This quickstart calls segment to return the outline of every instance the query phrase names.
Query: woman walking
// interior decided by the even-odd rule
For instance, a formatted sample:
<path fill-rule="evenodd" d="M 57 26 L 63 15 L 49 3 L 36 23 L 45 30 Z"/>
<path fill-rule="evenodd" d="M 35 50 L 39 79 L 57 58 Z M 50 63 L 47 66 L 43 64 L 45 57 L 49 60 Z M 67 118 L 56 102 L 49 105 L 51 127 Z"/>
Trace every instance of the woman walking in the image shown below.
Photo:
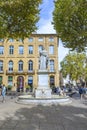
<path fill-rule="evenodd" d="M 2 88 L 2 95 L 3 99 L 2 102 L 6 102 L 5 101 L 6 89 L 5 85 L 3 85 Z"/>

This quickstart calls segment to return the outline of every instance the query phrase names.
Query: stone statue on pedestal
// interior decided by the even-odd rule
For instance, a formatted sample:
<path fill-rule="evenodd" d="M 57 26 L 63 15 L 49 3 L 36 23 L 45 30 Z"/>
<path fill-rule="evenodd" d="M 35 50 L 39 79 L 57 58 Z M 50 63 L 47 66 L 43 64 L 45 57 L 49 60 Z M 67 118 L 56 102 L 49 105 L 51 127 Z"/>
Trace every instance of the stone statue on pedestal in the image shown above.
<path fill-rule="evenodd" d="M 40 51 L 39 56 L 39 63 L 38 78 L 38 86 L 36 90 L 35 91 L 35 97 L 38 98 L 51 98 L 51 93 L 52 91 L 50 87 L 49 86 L 49 70 L 48 72 L 49 59 L 47 51 L 43 49 L 44 50 Z"/>
<path fill-rule="evenodd" d="M 43 51 L 40 51 L 39 64 L 39 69 L 42 70 L 46 70 L 48 67 L 49 60 L 48 55 L 46 50 L 41 50 Z"/>

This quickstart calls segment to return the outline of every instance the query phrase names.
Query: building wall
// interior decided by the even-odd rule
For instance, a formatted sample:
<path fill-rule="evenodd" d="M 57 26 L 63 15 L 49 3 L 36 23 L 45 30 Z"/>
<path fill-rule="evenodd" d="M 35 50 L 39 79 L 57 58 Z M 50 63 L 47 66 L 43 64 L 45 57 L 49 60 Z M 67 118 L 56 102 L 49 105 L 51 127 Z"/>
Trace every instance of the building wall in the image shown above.
<path fill-rule="evenodd" d="M 25 87 L 28 82 L 28 76 L 33 76 L 33 86 L 34 88 L 38 87 L 38 73 L 37 75 L 38 69 L 38 64 L 39 54 L 38 47 L 39 45 L 43 45 L 44 49 L 48 51 L 48 53 L 50 60 L 54 60 L 54 71 L 50 72 L 49 70 L 49 77 L 51 76 L 54 76 L 55 78 L 55 86 L 59 86 L 59 78 L 58 61 L 58 38 L 56 34 L 33 34 L 29 37 L 34 39 L 33 40 L 32 42 L 29 42 L 29 39 L 27 38 L 23 41 L 25 42 L 15 41 L 17 40 L 11 41 L 7 40 L 7 39 L 3 42 L 0 41 L 0 46 L 3 46 L 4 48 L 4 54 L 0 54 L 0 61 L 3 61 L 3 71 L 0 71 L 0 77 L 1 75 L 3 79 L 2 81 L 3 85 L 4 83 L 7 87 L 8 83 L 8 76 L 12 76 L 13 78 L 13 87 L 16 91 L 17 87 L 17 80 L 18 76 L 23 76 L 24 80 L 24 89 Z M 28 61 L 31 60 L 33 61 L 33 72 L 28 72 Z M 13 62 L 13 72 L 9 73 L 8 68 L 8 63 L 11 59 Z M 18 63 L 21 59 L 23 62 L 23 72 L 18 72 Z M 19 55 L 18 52 L 18 47 L 22 45 L 23 47 L 24 45 L 24 53 L 23 55 Z M 9 46 L 12 45 L 14 46 L 14 53 L 13 55 L 9 55 Z M 33 45 L 33 54 L 28 54 L 28 47 L 29 45 Z M 54 46 L 54 54 L 49 54 L 49 46 L 52 45 Z M 39 38 L 43 38 L 43 41 L 38 41 Z M 49 82 L 50 82 L 50 78 L 49 78 Z M 48 40 L 51 39 L 51 41 Z"/>

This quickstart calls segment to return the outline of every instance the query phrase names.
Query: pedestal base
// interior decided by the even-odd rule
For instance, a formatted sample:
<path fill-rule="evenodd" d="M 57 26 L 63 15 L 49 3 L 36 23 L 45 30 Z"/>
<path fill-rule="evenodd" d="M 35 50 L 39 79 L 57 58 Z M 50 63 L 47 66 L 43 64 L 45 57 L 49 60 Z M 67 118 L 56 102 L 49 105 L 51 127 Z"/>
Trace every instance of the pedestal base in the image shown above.
<path fill-rule="evenodd" d="M 37 90 L 35 90 L 35 97 L 38 98 L 51 98 L 51 94 L 52 90 L 49 88 L 37 88 Z"/>
<path fill-rule="evenodd" d="M 49 77 L 47 73 L 39 73 L 38 76 L 38 87 L 41 88 L 48 88 L 49 86 L 48 82 L 49 78 Z"/>
<path fill-rule="evenodd" d="M 51 98 L 51 93 L 52 91 L 49 86 L 49 78 L 47 70 L 43 70 L 42 72 L 41 69 L 38 73 L 38 86 L 36 90 L 35 91 L 35 98 Z"/>

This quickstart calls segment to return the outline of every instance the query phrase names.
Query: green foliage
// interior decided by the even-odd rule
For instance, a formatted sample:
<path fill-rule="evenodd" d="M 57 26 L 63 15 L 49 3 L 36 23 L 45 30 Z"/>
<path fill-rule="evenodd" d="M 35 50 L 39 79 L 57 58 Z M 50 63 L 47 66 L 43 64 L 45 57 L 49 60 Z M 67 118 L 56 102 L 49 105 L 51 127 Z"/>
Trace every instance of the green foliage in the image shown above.
<path fill-rule="evenodd" d="M 2 81 L 0 81 L 0 86 L 2 83 Z"/>
<path fill-rule="evenodd" d="M 36 24 L 39 19 L 39 12 L 40 12 L 39 8 L 39 4 L 40 4 L 42 0 L 0 0 L 0 38 L 21 38 L 23 39 L 28 36 L 37 29 Z"/>
<path fill-rule="evenodd" d="M 12 85 L 8 85 L 7 88 L 7 90 L 11 90 L 12 89 Z"/>
<path fill-rule="evenodd" d="M 71 50 L 78 50 L 76 51 L 81 52 L 86 49 L 84 48 L 87 47 L 87 0 L 56 0 L 55 4 L 55 8 L 53 14 L 53 21 L 54 27 L 56 30 L 59 36 L 62 40 L 65 47 L 71 48 Z"/>
<path fill-rule="evenodd" d="M 30 89 L 31 88 L 30 85 L 26 85 L 25 87 L 26 89 Z"/>
<path fill-rule="evenodd" d="M 83 52 L 83 54 L 79 53 L 69 53 L 64 59 L 61 63 L 61 71 L 63 75 L 63 77 L 66 77 L 68 74 L 71 80 L 78 80 L 79 77 L 85 77 L 85 79 L 87 74 L 85 73 L 87 73 L 86 56 Z"/>

